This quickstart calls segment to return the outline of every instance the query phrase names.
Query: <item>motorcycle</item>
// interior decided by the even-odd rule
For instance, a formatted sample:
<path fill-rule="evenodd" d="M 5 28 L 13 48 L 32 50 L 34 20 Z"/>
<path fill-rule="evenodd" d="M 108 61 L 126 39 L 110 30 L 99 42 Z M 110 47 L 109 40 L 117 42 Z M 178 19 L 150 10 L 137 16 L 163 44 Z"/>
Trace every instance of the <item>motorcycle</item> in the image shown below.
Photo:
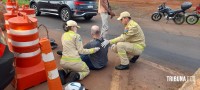
<path fill-rule="evenodd" d="M 185 19 L 185 11 L 191 7 L 192 5 L 192 3 L 190 2 L 185 2 L 181 5 L 181 9 L 177 10 L 173 10 L 166 6 L 164 2 L 163 4 L 159 6 L 158 11 L 159 12 L 154 12 L 156 13 L 152 14 L 151 19 L 154 21 L 158 21 L 163 17 L 161 16 L 165 16 L 167 20 L 168 23 L 169 20 L 173 20 L 175 24 L 178 24 L 179 25 L 184 23 Z"/>
<path fill-rule="evenodd" d="M 166 16 L 167 15 L 167 11 L 171 10 L 172 9 L 164 4 L 166 3 L 162 3 L 158 8 L 158 11 L 152 14 L 151 19 L 154 21 L 158 21 L 163 17 L 161 16 Z"/>
<path fill-rule="evenodd" d="M 195 12 L 191 14 L 186 17 L 186 22 L 191 25 L 193 25 L 197 23 L 198 22 L 200 17 L 200 13 L 196 12 Z"/>

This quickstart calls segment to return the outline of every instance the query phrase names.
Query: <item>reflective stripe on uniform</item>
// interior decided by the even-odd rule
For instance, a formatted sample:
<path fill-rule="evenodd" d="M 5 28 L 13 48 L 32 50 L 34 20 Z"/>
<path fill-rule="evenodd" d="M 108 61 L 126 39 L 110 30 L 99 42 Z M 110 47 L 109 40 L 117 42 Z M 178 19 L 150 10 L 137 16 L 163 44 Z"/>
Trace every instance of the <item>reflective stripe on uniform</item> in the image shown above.
<path fill-rule="evenodd" d="M 66 35 L 69 33 L 65 33 L 64 36 L 64 38 L 62 39 L 71 41 L 73 39 L 69 36 L 71 35 Z"/>
<path fill-rule="evenodd" d="M 75 58 L 64 56 L 62 56 L 61 60 L 66 61 L 73 62 L 77 62 L 81 61 L 81 58 Z"/>
<path fill-rule="evenodd" d="M 120 52 L 119 50 L 118 54 L 121 55 L 125 55 L 127 53 L 123 52 Z"/>
<path fill-rule="evenodd" d="M 144 46 L 143 46 L 139 44 L 134 44 L 134 48 L 135 47 L 139 49 L 144 50 Z"/>
<path fill-rule="evenodd" d="M 90 53 L 94 53 L 94 49 L 90 49 Z"/>
<path fill-rule="evenodd" d="M 109 41 L 111 42 L 109 43 L 113 44 L 117 42 L 117 40 L 115 39 L 113 39 Z"/>
<path fill-rule="evenodd" d="M 86 71 L 84 72 L 79 72 L 80 76 L 80 80 L 81 80 L 89 74 L 90 73 Z M 85 64 L 87 63 L 85 63 L 83 64 L 81 69 L 84 70 L 89 67 Z"/>
<path fill-rule="evenodd" d="M 64 38 L 62 39 L 71 41 L 72 39 L 72 37 L 71 36 L 76 34 L 72 31 L 67 31 L 69 32 L 64 33 Z"/>
<path fill-rule="evenodd" d="M 127 59 L 127 56 L 126 52 L 120 51 L 118 51 L 118 54 L 121 58 L 126 59 Z"/>

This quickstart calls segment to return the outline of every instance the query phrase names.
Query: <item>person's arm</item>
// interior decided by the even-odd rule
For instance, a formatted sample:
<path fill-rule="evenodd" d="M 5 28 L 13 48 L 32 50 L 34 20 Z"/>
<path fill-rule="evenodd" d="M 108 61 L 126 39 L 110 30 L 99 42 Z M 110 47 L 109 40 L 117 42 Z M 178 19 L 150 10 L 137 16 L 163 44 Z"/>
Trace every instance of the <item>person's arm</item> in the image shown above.
<path fill-rule="evenodd" d="M 111 44 L 115 44 L 119 42 L 122 42 L 126 40 L 130 37 L 138 33 L 138 29 L 137 26 L 133 26 L 135 27 L 130 27 L 132 28 L 128 29 L 128 31 L 120 35 L 120 36 L 110 40 L 103 40 L 105 41 L 101 43 L 101 46 L 105 48 L 107 45 Z"/>
<path fill-rule="evenodd" d="M 137 26 L 133 26 L 135 27 L 131 27 L 130 30 L 129 28 L 127 32 L 120 35 L 119 37 L 109 40 L 110 44 L 116 44 L 118 42 L 122 42 L 126 40 L 130 37 L 138 33 L 139 33 L 138 30 Z"/>
<path fill-rule="evenodd" d="M 76 47 L 80 55 L 81 54 L 91 54 L 97 52 L 99 49 L 96 48 L 86 49 L 83 48 L 82 40 L 80 36 L 81 35 L 77 35 L 76 40 Z"/>

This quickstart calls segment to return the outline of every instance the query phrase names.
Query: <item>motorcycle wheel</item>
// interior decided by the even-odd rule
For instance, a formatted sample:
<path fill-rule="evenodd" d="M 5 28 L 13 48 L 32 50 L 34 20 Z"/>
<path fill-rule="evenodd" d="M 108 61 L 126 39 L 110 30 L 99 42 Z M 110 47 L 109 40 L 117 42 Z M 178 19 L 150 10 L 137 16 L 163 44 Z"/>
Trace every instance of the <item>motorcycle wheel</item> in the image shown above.
<path fill-rule="evenodd" d="M 183 24 L 185 20 L 185 16 L 182 14 L 177 14 L 175 15 L 173 20 L 175 24 L 179 25 Z"/>
<path fill-rule="evenodd" d="M 199 19 L 200 18 L 196 15 L 189 15 L 186 17 L 186 21 L 189 25 L 193 25 L 197 23 Z"/>
<path fill-rule="evenodd" d="M 154 21 L 159 21 L 162 17 L 163 16 L 159 13 L 154 13 L 153 15 L 152 13 L 151 19 Z"/>

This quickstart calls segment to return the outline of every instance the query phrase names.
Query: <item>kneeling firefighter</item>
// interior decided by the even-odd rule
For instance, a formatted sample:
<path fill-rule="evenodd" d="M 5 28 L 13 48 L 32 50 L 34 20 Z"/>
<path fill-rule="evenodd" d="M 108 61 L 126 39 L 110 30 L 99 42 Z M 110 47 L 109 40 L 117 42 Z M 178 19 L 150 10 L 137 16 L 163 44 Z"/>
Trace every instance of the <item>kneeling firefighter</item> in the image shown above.
<path fill-rule="evenodd" d="M 60 75 L 61 77 L 62 84 L 79 80 L 81 80 L 89 74 L 89 69 L 85 62 L 82 61 L 80 57 L 80 54 L 91 54 L 97 52 L 101 48 L 97 47 L 89 49 L 84 49 L 83 46 L 81 37 L 77 32 L 78 28 L 80 28 L 75 21 L 71 20 L 70 20 L 66 22 L 67 26 L 66 32 L 62 35 L 61 40 L 63 47 L 62 56 L 60 61 L 60 65 L 61 65 L 65 72 L 65 74 L 64 75 Z M 59 73 L 61 74 L 63 71 L 60 70 Z M 69 73 L 67 72 L 70 71 Z"/>

